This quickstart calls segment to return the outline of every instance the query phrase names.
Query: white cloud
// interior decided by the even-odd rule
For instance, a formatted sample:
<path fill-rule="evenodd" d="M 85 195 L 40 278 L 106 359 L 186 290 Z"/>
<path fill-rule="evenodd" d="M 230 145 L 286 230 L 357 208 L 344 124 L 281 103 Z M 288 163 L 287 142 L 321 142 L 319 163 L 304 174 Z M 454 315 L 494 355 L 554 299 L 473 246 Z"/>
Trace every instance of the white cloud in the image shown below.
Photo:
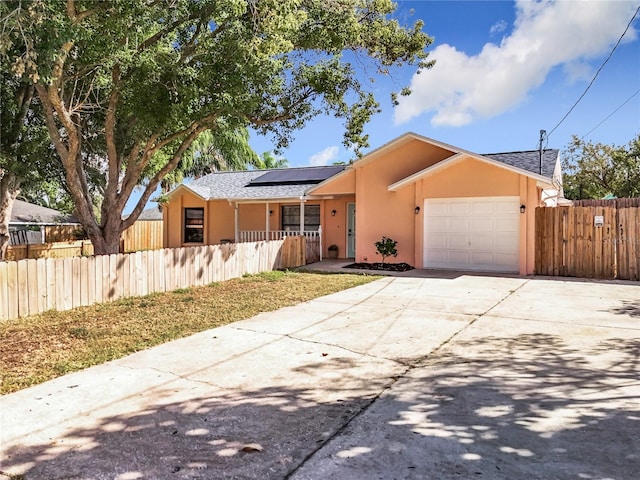
<path fill-rule="evenodd" d="M 411 86 L 413 93 L 408 97 L 401 97 L 395 112 L 395 124 L 402 124 L 426 112 L 434 112 L 431 122 L 434 126 L 461 126 L 483 118 L 488 118 L 504 112 L 524 101 L 529 91 L 541 85 L 552 68 L 561 65 L 572 79 L 585 74 L 577 66 L 585 60 L 603 55 L 610 50 L 624 30 L 636 8 L 633 1 L 543 1 L 517 0 L 516 5 L 516 19 L 512 33 L 502 39 L 499 45 L 487 43 L 479 54 L 470 56 L 447 44 L 439 45 L 429 56 L 437 61 L 434 68 L 412 78 Z M 630 28 L 624 41 L 634 41 L 638 33 Z"/>
<path fill-rule="evenodd" d="M 322 166 L 327 165 L 332 161 L 336 160 L 339 150 L 339 146 L 330 146 L 319 152 L 311 156 L 308 163 L 312 166 Z"/>
<path fill-rule="evenodd" d="M 504 32 L 508 26 L 507 22 L 503 20 L 500 20 L 494 24 L 490 29 L 490 34 L 493 35 Z"/>

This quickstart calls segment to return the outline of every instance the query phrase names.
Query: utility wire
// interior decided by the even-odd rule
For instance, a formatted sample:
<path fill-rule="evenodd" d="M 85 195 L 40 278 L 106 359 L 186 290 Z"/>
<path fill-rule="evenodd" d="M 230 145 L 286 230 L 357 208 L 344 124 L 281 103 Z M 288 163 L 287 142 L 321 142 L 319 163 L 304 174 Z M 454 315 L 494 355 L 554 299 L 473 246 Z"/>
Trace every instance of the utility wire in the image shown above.
<path fill-rule="evenodd" d="M 591 133 L 595 130 L 605 122 L 618 111 L 623 107 L 630 101 L 639 93 L 640 93 L 640 89 L 638 89 L 624 102 L 594 127 L 586 133 L 581 137 L 581 140 Z"/>
<path fill-rule="evenodd" d="M 639 5 L 624 31 L 613 48 L 609 55 L 600 67 L 595 74 L 593 78 L 584 91 L 569 110 L 547 135 L 547 139 L 564 121 L 572 112 L 574 109 L 586 94 L 595 81 L 601 71 L 610 59 L 617 48 L 633 22 L 638 14 L 640 10 L 640 5 Z"/>

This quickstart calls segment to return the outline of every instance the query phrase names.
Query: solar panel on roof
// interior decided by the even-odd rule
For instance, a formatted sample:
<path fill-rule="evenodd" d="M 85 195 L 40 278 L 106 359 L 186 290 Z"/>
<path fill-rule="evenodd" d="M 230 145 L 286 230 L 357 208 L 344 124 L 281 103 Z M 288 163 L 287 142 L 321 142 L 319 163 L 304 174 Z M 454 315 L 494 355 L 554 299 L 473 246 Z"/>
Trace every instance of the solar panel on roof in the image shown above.
<path fill-rule="evenodd" d="M 324 167 L 272 170 L 250 181 L 248 186 L 263 186 L 274 185 L 297 184 L 317 184 L 329 178 L 343 170 L 345 166 L 328 166 Z"/>

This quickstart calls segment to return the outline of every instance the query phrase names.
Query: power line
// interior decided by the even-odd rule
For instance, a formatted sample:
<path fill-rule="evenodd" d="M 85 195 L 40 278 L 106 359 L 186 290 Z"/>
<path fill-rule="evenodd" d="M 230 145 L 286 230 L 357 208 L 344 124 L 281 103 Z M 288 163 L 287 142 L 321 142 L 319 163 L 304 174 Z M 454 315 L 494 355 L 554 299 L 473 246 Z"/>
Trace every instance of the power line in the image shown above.
<path fill-rule="evenodd" d="M 640 89 L 638 89 L 624 102 L 594 127 L 586 133 L 581 137 L 581 140 L 598 128 L 601 125 L 605 122 L 618 111 L 623 107 L 630 101 L 639 93 L 640 93 Z"/>
<path fill-rule="evenodd" d="M 569 110 L 562 118 L 551 130 L 547 135 L 547 138 L 557 129 L 572 112 L 574 109 L 586 94 L 595 81 L 601 71 L 610 59 L 617 48 L 633 22 L 638 14 L 640 10 L 640 5 L 639 5 L 624 31 L 613 48 L 609 55 L 602 64 L 595 74 L 593 78 L 584 91 Z"/>

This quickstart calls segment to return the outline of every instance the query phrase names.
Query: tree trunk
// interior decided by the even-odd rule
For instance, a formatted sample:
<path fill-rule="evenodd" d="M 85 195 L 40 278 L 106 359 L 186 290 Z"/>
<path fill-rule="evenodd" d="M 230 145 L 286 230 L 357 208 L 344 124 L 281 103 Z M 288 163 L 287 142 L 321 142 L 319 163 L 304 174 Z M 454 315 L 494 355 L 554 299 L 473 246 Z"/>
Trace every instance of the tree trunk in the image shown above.
<path fill-rule="evenodd" d="M 10 239 L 9 232 L 9 224 L 14 201 L 20 190 L 20 179 L 11 172 L 0 172 L 0 261 L 6 260 L 6 254 Z"/>
<path fill-rule="evenodd" d="M 122 221 L 117 221 L 117 219 L 107 219 L 107 222 L 101 227 L 87 234 L 93 245 L 95 255 L 105 255 L 116 254 L 120 252 L 120 241 L 122 229 Z"/>

